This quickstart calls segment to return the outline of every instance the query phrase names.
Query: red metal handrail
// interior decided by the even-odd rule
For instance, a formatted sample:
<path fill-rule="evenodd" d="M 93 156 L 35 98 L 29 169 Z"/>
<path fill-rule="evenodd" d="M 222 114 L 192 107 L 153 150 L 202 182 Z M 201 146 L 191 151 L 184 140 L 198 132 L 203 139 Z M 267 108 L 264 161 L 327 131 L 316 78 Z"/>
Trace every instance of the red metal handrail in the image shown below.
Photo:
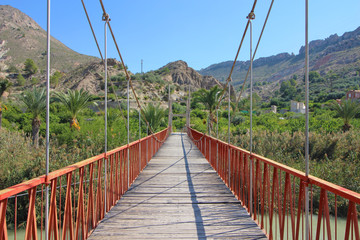
<path fill-rule="evenodd" d="M 269 239 L 293 239 L 305 238 L 304 220 L 305 216 L 304 208 L 305 204 L 305 186 L 309 186 L 311 198 L 310 205 L 311 223 L 316 223 L 310 229 L 309 239 L 337 239 L 338 235 L 347 239 L 353 239 L 360 240 L 357 208 L 360 204 L 360 194 L 313 176 L 306 177 L 305 173 L 261 156 L 224 142 L 195 130 L 188 127 L 188 134 L 199 149 L 229 188 L 265 233 Z M 345 229 L 338 229 L 338 206 L 341 199 L 346 202 L 347 214 Z M 334 224 L 330 223 L 330 208 L 335 216 Z M 334 204 L 330 203 L 329 198 L 333 199 Z M 252 191 L 249 190 L 252 182 Z M 252 168 L 252 174 L 249 173 Z"/>
<path fill-rule="evenodd" d="M 108 151 L 107 154 L 101 154 L 50 173 L 47 179 L 45 175 L 30 180 L 5 189 L 0 191 L 0 240 L 8 240 L 8 224 L 14 225 L 14 237 L 16 240 L 16 231 L 19 224 L 17 214 L 19 206 L 17 202 L 19 194 L 28 191 L 29 200 L 23 207 L 28 206 L 26 222 L 25 239 L 42 239 L 43 213 L 43 184 L 49 183 L 51 187 L 49 218 L 49 237 L 55 239 L 64 238 L 77 239 L 86 239 L 96 227 L 100 220 L 104 218 L 104 209 L 107 205 L 106 213 L 110 210 L 127 190 L 140 173 L 145 167 L 151 158 L 159 149 L 168 136 L 170 128 L 168 128 L 153 135 L 148 136 L 124 146 Z M 105 160 L 108 160 L 107 181 L 107 186 L 104 186 L 104 173 L 103 166 Z M 41 212 L 41 227 L 39 235 L 37 225 L 38 221 L 36 216 L 38 212 Z M 14 221 L 8 221 L 7 214 L 12 216 Z M 127 166 L 127 155 L 129 151 L 129 166 Z M 9 204 L 12 198 L 16 201 L 12 204 Z M 41 195 L 36 191 L 41 187 Z M 105 206 L 105 190 L 107 195 Z M 39 205 L 38 201 L 41 201 L 41 206 L 39 210 Z M 9 214 L 11 212 L 16 214 Z"/>

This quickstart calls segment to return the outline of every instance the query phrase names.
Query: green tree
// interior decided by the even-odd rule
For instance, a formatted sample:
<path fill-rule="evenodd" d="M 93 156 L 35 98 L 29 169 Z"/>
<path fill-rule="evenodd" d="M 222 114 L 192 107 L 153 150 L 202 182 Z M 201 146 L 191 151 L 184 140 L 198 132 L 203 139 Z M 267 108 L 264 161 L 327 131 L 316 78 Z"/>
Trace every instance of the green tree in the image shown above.
<path fill-rule="evenodd" d="M 67 109 L 70 113 L 71 115 L 70 124 L 70 128 L 74 127 L 75 129 L 80 130 L 80 127 L 77 118 L 78 114 L 83 110 L 93 103 L 93 101 L 92 97 L 89 92 L 84 90 L 84 89 L 79 90 L 68 90 L 68 92 L 67 93 L 63 93 L 59 92 L 54 93 L 54 100 L 57 101 L 61 102 Z"/>
<path fill-rule="evenodd" d="M 250 111 L 250 96 L 246 97 L 248 98 L 244 98 L 240 100 L 238 104 L 238 108 L 241 110 Z M 257 93 L 253 93 L 253 110 L 256 110 L 261 102 L 261 98 Z"/>
<path fill-rule="evenodd" d="M 296 88 L 296 81 L 294 79 L 290 79 L 292 80 L 282 82 L 280 87 L 280 91 L 281 97 L 285 100 L 292 100 L 295 96 L 297 91 Z"/>
<path fill-rule="evenodd" d="M 326 74 L 325 78 L 326 80 L 325 84 L 326 82 L 326 86 L 330 89 L 330 92 L 333 92 L 333 87 L 335 80 L 339 78 L 340 77 L 336 74 L 332 72 L 334 71 L 330 71 Z"/>
<path fill-rule="evenodd" d="M 26 82 L 26 81 L 22 74 L 18 74 L 17 77 L 17 84 L 20 86 L 24 86 Z"/>
<path fill-rule="evenodd" d="M 24 70 L 27 74 L 31 75 L 36 73 L 38 69 L 37 65 L 35 63 L 32 59 L 26 59 L 25 64 L 24 62 L 25 67 Z"/>
<path fill-rule="evenodd" d="M 57 87 L 59 83 L 59 79 L 63 76 L 62 75 L 59 71 L 57 71 L 51 76 L 50 77 L 50 84 L 55 88 Z"/>
<path fill-rule="evenodd" d="M 318 72 L 314 71 L 310 71 L 309 74 L 309 82 L 314 83 L 312 82 L 317 82 L 317 80 L 321 78 L 320 74 Z"/>
<path fill-rule="evenodd" d="M 33 88 L 33 90 L 24 92 L 24 95 L 20 96 L 20 100 L 24 103 L 26 107 L 26 111 L 32 114 L 32 138 L 33 144 L 37 149 L 39 145 L 39 132 L 41 123 L 41 119 L 40 116 L 46 109 L 46 92 L 44 88 Z"/>
<path fill-rule="evenodd" d="M 148 122 L 152 130 L 152 131 L 156 132 L 160 130 L 160 126 L 164 123 L 165 119 L 165 110 L 162 108 L 161 108 L 159 104 L 155 106 L 151 103 L 150 103 L 143 109 L 142 118 L 143 120 Z M 148 134 L 150 133 L 149 131 Z"/>
<path fill-rule="evenodd" d="M 201 89 L 193 93 L 193 102 L 198 103 L 202 103 L 206 108 L 209 112 L 209 119 L 210 119 L 209 123 L 209 127 L 212 128 L 212 121 L 215 119 L 213 115 L 213 111 L 214 111 L 218 103 L 218 99 L 221 91 L 218 86 L 215 86 L 209 90 L 203 89 Z"/>
<path fill-rule="evenodd" d="M 0 130 L 2 127 L 2 115 L 3 111 L 5 111 L 7 110 L 7 106 L 4 104 L 3 104 L 2 100 L 2 96 L 5 91 L 10 88 L 12 84 L 6 79 L 0 79 Z"/>
<path fill-rule="evenodd" d="M 340 104 L 337 102 L 336 101 L 332 102 L 332 108 L 338 115 L 338 116 L 342 118 L 344 123 L 343 127 L 342 127 L 344 132 L 348 131 L 351 127 L 350 122 L 360 110 L 360 104 L 356 101 L 347 100 L 343 100 Z"/>

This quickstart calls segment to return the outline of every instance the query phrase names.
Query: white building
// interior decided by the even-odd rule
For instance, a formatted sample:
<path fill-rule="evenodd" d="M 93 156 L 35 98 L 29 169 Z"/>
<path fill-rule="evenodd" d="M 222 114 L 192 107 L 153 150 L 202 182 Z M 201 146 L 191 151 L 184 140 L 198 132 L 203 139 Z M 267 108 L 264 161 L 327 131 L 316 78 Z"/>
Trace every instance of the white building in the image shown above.
<path fill-rule="evenodd" d="M 305 114 L 305 104 L 302 102 L 300 102 L 294 101 L 292 99 L 291 104 L 290 111 L 292 112 Z"/>

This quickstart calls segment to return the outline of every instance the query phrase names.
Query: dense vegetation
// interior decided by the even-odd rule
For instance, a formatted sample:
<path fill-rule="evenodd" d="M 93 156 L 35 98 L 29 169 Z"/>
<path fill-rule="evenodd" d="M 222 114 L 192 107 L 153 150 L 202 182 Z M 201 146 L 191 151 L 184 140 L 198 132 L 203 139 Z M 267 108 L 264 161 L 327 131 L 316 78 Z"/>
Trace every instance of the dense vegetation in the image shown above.
<path fill-rule="evenodd" d="M 360 78 L 358 73 L 352 75 L 344 74 L 345 79 L 341 79 L 338 73 L 329 73 L 323 76 L 311 71 L 310 80 L 314 87 L 310 88 L 311 95 L 310 112 L 310 168 L 311 174 L 360 193 L 360 188 L 357 183 L 360 179 L 360 121 L 359 104 L 345 101 L 344 96 L 347 90 L 357 88 Z M 304 138 L 305 115 L 288 112 L 282 114 L 269 112 L 270 105 L 275 104 L 280 108 L 289 110 L 289 101 L 294 99 L 300 101 L 303 94 L 303 80 L 294 75 L 292 78 L 282 83 L 278 91 L 275 91 L 270 102 L 263 102 L 260 96 L 254 94 L 254 107 L 253 128 L 254 132 L 253 147 L 254 152 L 300 170 L 304 171 Z M 100 153 L 104 151 L 104 112 L 92 103 L 100 99 L 99 96 L 87 96 L 89 103 L 78 112 L 71 111 L 68 94 L 56 94 L 58 100 L 52 103 L 50 109 L 50 122 L 51 170 L 57 169 Z M 0 132 L 0 159 L 2 168 L 0 174 L 0 189 L 40 175 L 44 170 L 44 159 L 45 111 L 37 115 L 37 123 L 39 123 L 39 148 L 35 149 L 37 143 L 31 143 L 35 116 L 24 104 L 20 104 L 21 96 L 15 100 L 8 100 L 1 112 L 3 128 Z M 217 88 L 209 90 L 202 89 L 193 93 L 191 104 L 191 125 L 198 130 L 215 135 L 217 121 L 219 125 L 219 139 L 227 139 L 228 114 L 227 99 L 223 99 L 218 111 L 219 119 L 216 118 L 216 103 L 221 90 Z M 249 128 L 250 124 L 249 111 L 249 98 L 243 98 L 238 105 L 231 104 L 231 140 L 234 145 L 247 149 L 249 144 Z M 126 143 L 126 113 L 122 105 L 122 110 L 110 107 L 108 115 L 108 148 L 112 149 Z M 155 132 L 167 126 L 167 110 L 150 104 L 144 111 Z M 160 72 L 152 72 L 141 75 L 134 75 L 133 79 L 152 83 L 156 82 L 164 84 L 160 76 L 168 71 L 165 69 Z M 138 110 L 132 110 L 130 114 L 130 141 L 138 139 Z M 185 125 L 186 119 L 181 117 L 175 117 L 173 121 L 173 130 L 179 130 Z M 186 113 L 186 103 L 173 103 L 173 114 Z M 124 81 L 123 76 L 119 75 L 110 79 L 114 82 Z M 1 89 L 12 87 L 5 80 L 1 80 Z M 142 120 L 142 136 L 146 135 L 147 128 Z M 342 114 L 348 108 L 352 108 L 352 114 Z M 342 102 L 339 106 L 334 99 L 342 98 Z M 4 106 L 4 102 L 0 102 L 0 106 Z"/>
<path fill-rule="evenodd" d="M 7 110 L 3 112 L 2 124 L 3 128 L 0 132 L 0 165 L 2 166 L 0 174 L 0 189 L 4 188 L 39 175 L 44 174 L 45 153 L 44 155 L 45 127 L 45 112 L 42 112 L 39 117 L 40 122 L 39 137 L 39 147 L 37 150 L 31 141 L 32 131 L 32 125 L 34 117 L 31 112 L 24 112 L 25 106 L 15 102 L 7 102 Z M 91 107 L 94 109 L 86 108 L 75 116 L 60 102 L 55 102 L 50 105 L 50 136 L 51 158 L 50 170 L 54 170 L 85 159 L 98 154 L 104 151 L 104 115 L 103 111 L 95 106 Z M 108 114 L 108 149 L 112 149 L 127 143 L 126 120 L 126 111 L 112 108 L 110 108 Z M 139 138 L 139 132 L 138 111 L 133 109 L 130 113 L 130 142 Z M 158 131 L 167 126 L 167 121 L 159 121 L 157 125 L 153 127 L 154 131 Z M 143 120 L 142 122 L 142 137 L 146 136 L 146 132 L 147 128 Z M 168 112 L 163 112 L 162 118 Z M 82 127 L 76 127 L 75 120 L 77 124 Z M 156 109 L 156 105 L 151 107 Z"/>

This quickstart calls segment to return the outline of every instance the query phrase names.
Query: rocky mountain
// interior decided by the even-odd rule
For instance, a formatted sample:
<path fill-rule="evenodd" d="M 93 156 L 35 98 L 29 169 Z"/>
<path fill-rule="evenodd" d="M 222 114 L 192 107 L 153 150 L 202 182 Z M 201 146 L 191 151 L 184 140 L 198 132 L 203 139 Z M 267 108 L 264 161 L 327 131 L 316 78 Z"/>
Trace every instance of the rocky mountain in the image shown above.
<path fill-rule="evenodd" d="M 323 40 L 317 40 L 309 42 L 310 62 L 310 71 L 318 71 L 320 75 L 324 75 L 330 71 L 338 72 L 345 68 L 356 68 L 360 67 L 360 27 L 353 31 L 345 33 L 341 36 L 334 34 Z M 256 59 L 253 63 L 253 74 L 257 89 L 261 95 L 266 97 L 280 87 L 278 83 L 290 78 L 295 74 L 300 76 L 304 74 L 304 60 L 305 48 L 301 47 L 298 54 L 281 53 L 273 56 Z M 222 63 L 214 64 L 197 72 L 201 74 L 213 76 L 221 81 L 226 80 L 230 71 L 233 61 L 227 61 Z M 243 82 L 250 64 L 249 61 L 238 61 L 234 72 L 232 78 L 234 82 L 235 88 L 239 88 Z"/>
<path fill-rule="evenodd" d="M 22 68 L 24 63 L 27 58 L 33 59 L 40 69 L 41 70 L 46 68 L 46 43 L 47 35 L 45 30 L 43 29 L 31 18 L 17 9 L 7 5 L 0 5 L 0 64 L 1 70 L 5 70 L 10 66 L 15 66 L 18 68 Z M 72 50 L 59 41 L 52 37 L 51 40 L 51 67 L 61 72 L 68 72 L 83 64 L 100 60 L 97 58 L 81 54 L 80 54 Z"/>
<path fill-rule="evenodd" d="M 20 92 L 35 85 L 38 86 L 44 86 L 46 77 L 44 71 L 46 67 L 46 31 L 43 29 L 31 18 L 17 9 L 10 6 L 0 5 L 0 78 L 7 78 L 13 83 L 12 92 Z M 93 94 L 98 94 L 104 91 L 104 67 L 100 59 L 75 52 L 54 38 L 51 38 L 51 75 L 58 71 L 60 76 L 56 85 L 52 84 L 52 87 L 56 87 L 56 90 L 79 89 L 83 88 Z M 163 83 L 161 84 L 155 81 L 147 81 L 140 76 L 133 76 L 134 85 L 138 86 L 139 94 L 143 99 L 162 99 L 165 88 L 168 84 L 174 84 L 184 91 L 187 90 L 186 86 L 190 83 L 193 89 L 204 88 L 208 89 L 216 85 L 223 86 L 220 82 L 213 77 L 209 76 L 203 76 L 190 67 L 184 61 L 177 61 L 168 64 L 162 68 L 150 74 L 157 75 L 156 79 L 162 79 Z M 114 59 L 108 59 L 108 72 L 109 78 L 115 86 L 115 91 L 121 96 L 127 93 L 124 87 L 124 71 L 118 61 Z M 24 72 L 24 61 L 29 58 L 33 60 L 40 69 L 35 74 L 29 75 Z M 25 76 L 25 82 L 20 85 L 17 79 L 19 73 Z M 232 94 L 236 93 L 232 87 Z M 9 69 L 15 67 L 15 71 Z M 184 93 L 178 92 L 179 96 Z M 163 72 L 164 68 L 168 70 Z"/>
<path fill-rule="evenodd" d="M 104 66 L 102 61 L 92 62 L 83 64 L 63 76 L 61 80 L 61 84 L 59 84 L 59 89 L 84 89 L 88 91 L 93 94 L 96 94 L 100 92 L 104 89 L 104 79 L 105 75 Z M 121 75 L 125 76 L 125 71 L 120 67 L 121 63 L 115 59 L 107 59 L 108 67 L 108 77 L 110 82 L 111 77 L 114 76 Z"/>
<path fill-rule="evenodd" d="M 189 66 L 186 62 L 180 60 L 178 61 L 172 62 L 159 69 L 160 72 L 164 69 L 169 69 L 169 73 L 164 76 L 164 80 L 172 82 L 179 85 L 183 85 L 188 86 L 190 82 L 191 87 L 195 89 L 202 88 L 209 89 L 216 85 L 223 88 L 223 84 L 218 81 L 217 79 L 212 76 L 202 75 Z M 234 95 L 235 91 L 233 87 L 231 89 L 231 94 Z"/>

